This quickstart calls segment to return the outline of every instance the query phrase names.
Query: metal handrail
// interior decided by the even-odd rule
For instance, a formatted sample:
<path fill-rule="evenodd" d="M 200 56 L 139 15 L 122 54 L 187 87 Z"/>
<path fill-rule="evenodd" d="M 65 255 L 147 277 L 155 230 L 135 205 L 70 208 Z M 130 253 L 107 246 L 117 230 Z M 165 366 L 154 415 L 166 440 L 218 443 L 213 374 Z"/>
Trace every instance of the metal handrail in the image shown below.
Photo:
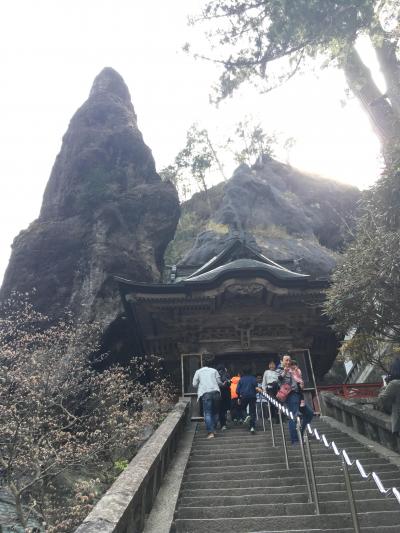
<path fill-rule="evenodd" d="M 391 495 L 395 497 L 398 503 L 400 504 L 400 491 L 395 487 L 388 488 L 386 489 L 378 475 L 374 471 L 367 473 L 358 458 L 352 461 L 349 457 L 347 451 L 344 449 L 339 449 L 334 441 L 329 442 L 324 434 L 320 435 L 316 428 L 313 429 L 310 424 L 307 424 L 307 432 L 318 440 L 317 441 L 322 442 L 326 448 L 332 449 L 336 456 L 342 456 L 347 466 L 351 467 L 356 465 L 359 473 L 363 479 L 372 479 L 374 482 L 380 493 L 387 497 Z M 295 420 L 293 413 L 285 406 L 277 400 L 266 393 L 262 393 L 264 397 L 287 416 L 293 420 Z"/>
<path fill-rule="evenodd" d="M 351 460 L 346 450 L 338 448 L 334 441 L 329 442 L 324 434 L 320 435 L 316 428 L 313 429 L 309 423 L 307 429 L 308 433 L 324 444 L 325 448 L 332 449 L 336 456 L 342 456 L 347 466 L 351 467 L 356 465 L 359 473 L 363 479 L 372 479 L 375 483 L 380 493 L 386 496 L 394 496 L 400 505 L 400 491 L 395 487 L 393 487 L 386 489 L 378 475 L 374 471 L 367 473 L 359 460 L 360 459 Z"/>

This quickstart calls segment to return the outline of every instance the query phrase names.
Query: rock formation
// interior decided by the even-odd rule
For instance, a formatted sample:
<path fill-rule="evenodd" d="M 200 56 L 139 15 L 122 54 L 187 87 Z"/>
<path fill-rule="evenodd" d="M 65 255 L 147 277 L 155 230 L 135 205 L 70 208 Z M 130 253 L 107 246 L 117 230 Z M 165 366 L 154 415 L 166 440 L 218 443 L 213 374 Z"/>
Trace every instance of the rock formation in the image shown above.
<path fill-rule="evenodd" d="M 106 68 L 96 77 L 88 99 L 75 114 L 64 137 L 61 150 L 55 161 L 45 192 L 39 218 L 17 236 L 12 247 L 12 254 L 1 291 L 0 297 L 6 297 L 12 290 L 29 291 L 36 287 L 35 303 L 47 314 L 56 315 L 68 307 L 78 316 L 94 318 L 108 324 L 119 314 L 120 298 L 108 276 L 113 273 L 143 281 L 155 281 L 159 279 L 165 248 L 173 237 L 179 216 L 179 203 L 175 188 L 169 183 L 162 182 L 156 171 L 152 153 L 144 142 L 137 125 L 137 120 L 128 89 L 120 75 L 111 68 Z"/>
<path fill-rule="evenodd" d="M 233 231 L 246 233 L 248 240 L 266 256 L 291 268 L 318 277 L 328 275 L 335 265 L 340 252 L 349 236 L 349 230 L 354 224 L 354 213 L 361 193 L 355 188 L 331 180 L 305 174 L 289 166 L 265 156 L 252 169 L 245 165 L 239 166 L 231 179 L 210 189 L 207 202 L 204 193 L 199 193 L 183 204 L 181 221 L 175 237 L 168 251 L 168 262 L 177 263 L 183 267 L 198 266 L 203 264 L 224 248 Z"/>

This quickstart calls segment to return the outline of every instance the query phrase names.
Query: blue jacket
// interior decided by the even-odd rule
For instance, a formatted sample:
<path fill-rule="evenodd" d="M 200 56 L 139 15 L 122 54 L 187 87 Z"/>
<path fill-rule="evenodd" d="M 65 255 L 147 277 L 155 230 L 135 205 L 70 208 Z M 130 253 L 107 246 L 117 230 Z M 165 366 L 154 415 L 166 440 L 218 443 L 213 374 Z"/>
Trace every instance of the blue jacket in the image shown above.
<path fill-rule="evenodd" d="M 237 387 L 237 393 L 239 397 L 248 398 L 256 398 L 256 387 L 258 386 L 257 381 L 255 377 L 250 375 L 246 375 L 241 377 Z"/>

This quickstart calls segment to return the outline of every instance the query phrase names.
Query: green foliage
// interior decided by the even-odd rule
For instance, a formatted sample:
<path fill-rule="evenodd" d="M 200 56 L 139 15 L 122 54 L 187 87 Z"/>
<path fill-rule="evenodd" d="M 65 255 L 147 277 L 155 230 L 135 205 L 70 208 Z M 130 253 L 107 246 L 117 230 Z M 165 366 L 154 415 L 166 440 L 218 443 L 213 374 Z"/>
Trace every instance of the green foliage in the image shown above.
<path fill-rule="evenodd" d="M 253 125 L 247 117 L 245 120 L 238 123 L 235 132 L 235 143 L 237 148 L 234 152 L 235 160 L 239 163 L 247 163 L 248 165 L 252 165 L 258 156 L 267 155 L 272 157 L 274 155 L 273 146 L 276 142 L 276 137 L 273 135 L 270 136 L 266 134 L 260 124 Z M 228 142 L 232 143 L 233 142 L 230 138 Z"/>
<path fill-rule="evenodd" d="M 165 253 L 164 258 L 166 264 L 172 265 L 177 263 L 191 247 L 195 240 L 198 233 L 204 226 L 204 222 L 200 221 L 197 216 L 185 210 L 181 215 L 175 235 L 174 240 L 170 241 Z"/>
<path fill-rule="evenodd" d="M 399 352 L 399 346 L 367 334 L 360 333 L 355 335 L 350 339 L 344 342 L 340 351 L 340 359 L 348 358 L 354 363 L 361 362 L 366 362 L 375 366 L 388 373 L 395 354 Z"/>
<path fill-rule="evenodd" d="M 209 220 L 206 226 L 206 229 L 220 235 L 223 235 L 229 232 L 229 226 L 226 224 L 218 223 L 212 220 Z"/>
<path fill-rule="evenodd" d="M 160 175 L 162 179 L 170 181 L 176 186 L 181 197 L 186 199 L 192 191 L 192 182 L 196 183 L 200 191 L 205 193 L 205 197 L 209 216 L 212 209 L 208 195 L 208 183 L 210 176 L 218 174 L 222 180 L 226 180 L 222 161 L 229 152 L 233 153 L 234 158 L 237 163 L 246 163 L 251 166 L 259 156 L 264 155 L 273 156 L 273 145 L 277 143 L 275 135 L 268 135 L 259 123 L 254 123 L 248 117 L 236 124 L 234 135 L 228 138 L 218 145 L 212 142 L 207 129 L 200 129 L 195 123 L 191 126 L 186 135 L 186 145 L 175 157 L 174 162 L 161 170 Z"/>
<path fill-rule="evenodd" d="M 223 178 L 225 178 L 222 165 L 219 160 L 207 130 L 199 128 L 197 124 L 193 124 L 187 132 L 185 147 L 179 152 L 175 158 L 174 163 L 164 168 L 160 173 L 162 179 L 169 180 L 174 183 L 178 190 L 184 198 L 191 192 L 191 178 L 193 178 L 199 189 L 207 194 L 208 189 L 207 180 L 210 173 L 217 168 Z"/>
<path fill-rule="evenodd" d="M 363 203 L 363 214 L 359 222 L 356 237 L 345 253 L 342 261 L 334 273 L 332 279 L 333 283 L 327 294 L 325 309 L 327 313 L 333 320 L 338 331 L 343 334 L 350 330 L 355 330 L 358 337 L 371 347 L 372 340 L 379 343 L 386 342 L 400 344 L 400 207 L 399 152 L 395 149 L 390 156 L 391 163 L 387 167 L 382 177 L 366 196 Z M 364 348 L 364 353 L 368 354 L 368 349 Z"/>
<path fill-rule="evenodd" d="M 245 80 L 255 81 L 258 77 L 269 81 L 268 88 L 288 79 L 300 70 L 307 57 L 314 57 L 321 52 L 328 53 L 331 59 L 340 59 L 346 47 L 354 42 L 358 34 L 371 26 L 376 17 L 376 6 L 383 3 L 371 0 L 298 0 L 294 1 L 278 0 L 251 1 L 227 0 L 212 0 L 207 2 L 200 17 L 195 18 L 194 23 L 207 22 L 211 28 L 210 33 L 219 52 L 226 50 L 226 55 L 221 61 L 224 69 L 219 82 L 218 99 L 231 95 Z M 285 72 L 274 79 L 268 69 L 269 63 L 286 57 Z"/>
<path fill-rule="evenodd" d="M 81 177 L 81 182 L 78 191 L 79 196 L 78 199 L 79 203 L 90 209 L 97 208 L 112 200 L 114 195 L 112 194 L 118 187 L 115 179 L 117 171 L 112 172 L 106 169 L 101 165 L 97 165 L 86 172 L 84 176 Z"/>
<path fill-rule="evenodd" d="M 259 226 L 259 227 L 254 228 L 253 233 L 255 236 L 261 239 L 265 238 L 266 239 L 285 239 L 289 238 L 289 234 L 287 232 L 286 228 L 282 226 L 273 224 L 270 224 L 263 227 Z"/>
<path fill-rule="evenodd" d="M 126 459 L 119 459 L 115 461 L 114 462 L 114 468 L 117 474 L 119 474 L 126 469 L 129 463 L 128 462 Z"/>

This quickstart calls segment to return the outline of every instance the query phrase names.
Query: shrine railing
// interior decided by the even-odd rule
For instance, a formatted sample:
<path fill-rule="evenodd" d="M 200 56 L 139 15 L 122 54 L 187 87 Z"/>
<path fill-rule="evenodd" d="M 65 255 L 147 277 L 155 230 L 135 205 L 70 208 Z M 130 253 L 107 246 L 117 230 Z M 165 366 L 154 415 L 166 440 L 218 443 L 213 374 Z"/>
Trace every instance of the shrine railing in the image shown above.
<path fill-rule="evenodd" d="M 329 392 L 340 396 L 346 399 L 369 398 L 373 398 L 378 396 L 379 391 L 382 387 L 382 383 L 378 382 L 379 383 L 346 384 L 323 386 L 318 386 L 318 392 Z"/>

